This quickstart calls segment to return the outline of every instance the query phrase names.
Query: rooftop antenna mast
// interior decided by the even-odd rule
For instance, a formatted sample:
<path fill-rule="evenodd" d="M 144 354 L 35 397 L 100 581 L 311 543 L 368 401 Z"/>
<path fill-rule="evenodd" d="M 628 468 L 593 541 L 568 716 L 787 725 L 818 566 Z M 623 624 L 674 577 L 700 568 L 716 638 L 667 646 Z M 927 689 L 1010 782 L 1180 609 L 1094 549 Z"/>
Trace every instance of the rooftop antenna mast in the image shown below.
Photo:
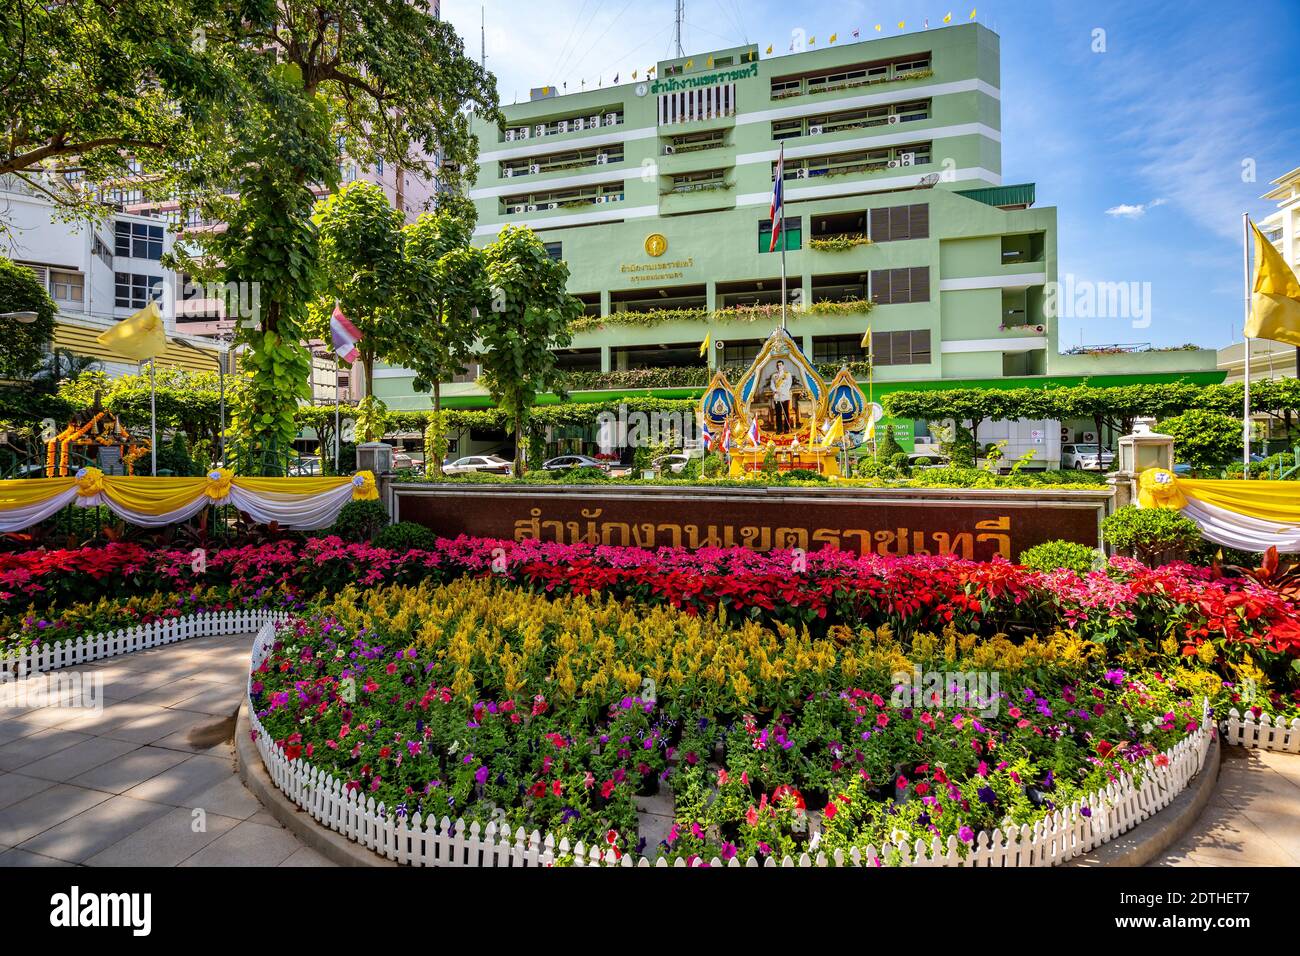
<path fill-rule="evenodd" d="M 486 58 L 485 45 L 485 8 L 481 6 L 481 43 L 480 64 L 482 69 L 485 69 Z"/>
<path fill-rule="evenodd" d="M 675 7 L 675 36 L 676 56 L 681 58 L 684 54 L 682 43 L 682 28 L 684 17 L 684 0 L 676 0 Z"/>

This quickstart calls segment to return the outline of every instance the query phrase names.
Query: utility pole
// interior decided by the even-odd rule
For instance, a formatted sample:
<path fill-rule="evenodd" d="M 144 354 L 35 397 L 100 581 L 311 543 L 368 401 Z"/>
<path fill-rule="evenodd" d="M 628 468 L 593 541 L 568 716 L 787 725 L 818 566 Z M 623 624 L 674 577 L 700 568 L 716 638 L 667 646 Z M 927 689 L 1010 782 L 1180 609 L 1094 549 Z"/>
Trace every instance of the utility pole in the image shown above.
<path fill-rule="evenodd" d="M 682 28 L 684 17 L 684 0 L 676 0 L 675 9 L 675 34 L 676 56 L 680 58 L 684 55 L 682 40 Z"/>
<path fill-rule="evenodd" d="M 480 62 L 481 68 L 485 69 L 486 60 L 485 43 L 485 8 L 481 6 L 481 45 Z"/>

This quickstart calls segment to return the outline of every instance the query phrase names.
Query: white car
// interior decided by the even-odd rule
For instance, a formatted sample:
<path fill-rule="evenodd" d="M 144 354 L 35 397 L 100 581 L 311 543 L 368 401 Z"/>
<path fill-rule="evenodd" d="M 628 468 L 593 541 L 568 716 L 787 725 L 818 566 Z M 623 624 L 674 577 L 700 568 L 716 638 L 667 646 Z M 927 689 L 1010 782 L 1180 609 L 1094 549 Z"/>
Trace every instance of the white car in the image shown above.
<path fill-rule="evenodd" d="M 1105 470 L 1113 464 L 1115 457 L 1113 453 L 1103 448 L 1097 443 L 1062 444 L 1061 451 L 1061 469 L 1092 470 Z"/>
<path fill-rule="evenodd" d="M 683 453 L 672 453 L 655 459 L 651 462 L 651 466 L 660 472 L 667 470 L 674 474 L 680 474 L 691 460 L 691 456 Z"/>
<path fill-rule="evenodd" d="M 513 464 L 496 455 L 476 455 L 463 457 L 443 466 L 442 470 L 445 475 L 465 474 L 475 472 L 489 473 L 509 476 L 513 474 Z"/>

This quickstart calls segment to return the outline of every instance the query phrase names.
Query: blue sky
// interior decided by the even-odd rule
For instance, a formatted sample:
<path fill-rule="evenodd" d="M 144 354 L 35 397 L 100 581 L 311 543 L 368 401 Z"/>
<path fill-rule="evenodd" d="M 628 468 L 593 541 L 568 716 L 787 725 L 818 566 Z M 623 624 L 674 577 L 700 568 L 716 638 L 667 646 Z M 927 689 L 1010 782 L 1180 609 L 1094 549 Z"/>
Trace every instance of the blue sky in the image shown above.
<path fill-rule="evenodd" d="M 1038 204 L 1058 207 L 1060 279 L 1151 283 L 1151 326 L 1136 330 L 1128 319 L 1061 319 L 1060 344 L 1130 343 L 1223 345 L 1240 336 L 1242 311 L 1241 212 L 1264 216 L 1273 206 L 1259 199 L 1271 180 L 1300 165 L 1300 4 L 1292 0 L 1254 0 L 1232 3 L 1006 1 L 976 5 L 979 20 L 1001 36 L 1003 165 L 1004 183 L 1036 181 Z M 480 7 L 486 7 L 487 66 L 497 75 L 502 102 L 526 99 L 530 86 L 621 78 L 671 54 L 673 0 L 443 0 L 443 16 L 457 26 L 472 54 L 478 55 Z M 834 31 L 844 43 L 856 26 L 866 38 L 878 21 L 893 36 L 901 19 L 913 33 L 927 16 L 934 27 L 950 9 L 955 22 L 965 22 L 972 7 L 920 2 L 747 2 L 743 0 L 687 0 L 683 45 L 688 53 L 751 42 L 787 49 L 792 29 L 801 28 L 823 42 Z M 1095 30 L 1104 30 L 1105 52 L 1093 52 Z M 1252 165 L 1255 181 L 1243 181 Z"/>

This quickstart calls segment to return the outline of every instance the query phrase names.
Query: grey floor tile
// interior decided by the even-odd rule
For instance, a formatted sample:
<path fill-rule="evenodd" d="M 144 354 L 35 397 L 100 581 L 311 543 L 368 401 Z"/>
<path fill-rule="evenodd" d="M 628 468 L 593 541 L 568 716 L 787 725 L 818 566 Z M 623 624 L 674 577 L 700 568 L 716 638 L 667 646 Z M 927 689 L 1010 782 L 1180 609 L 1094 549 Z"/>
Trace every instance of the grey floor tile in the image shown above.
<path fill-rule="evenodd" d="M 21 801 L 35 794 L 48 789 L 54 785 L 52 781 L 31 777 L 16 773 L 2 773 L 0 777 L 0 809 Z"/>
<path fill-rule="evenodd" d="M 197 819 L 190 809 L 176 808 L 159 817 L 120 841 L 88 858 L 85 863 L 90 866 L 151 866 L 174 867 L 238 825 L 238 820 L 211 813 Z"/>
<path fill-rule="evenodd" d="M 4 745 L 0 747 L 0 770 L 9 771 L 17 770 L 62 750 L 91 739 L 91 735 L 47 728 Z"/>
<path fill-rule="evenodd" d="M 105 737 L 93 737 L 20 768 L 24 775 L 64 782 L 138 749 L 139 745 L 129 741 L 116 740 Z"/>
<path fill-rule="evenodd" d="M 283 867 L 331 867 L 336 865 L 316 851 L 308 847 L 303 847 L 295 852 L 278 866 Z"/>
<path fill-rule="evenodd" d="M 126 791 L 127 796 L 173 806 L 195 807 L 200 805 L 194 799 L 233 775 L 233 766 L 227 758 L 204 755 L 196 755 Z"/>
<path fill-rule="evenodd" d="M 210 814 L 216 814 L 241 820 L 248 819 L 262 810 L 262 805 L 257 799 L 243 784 L 239 777 L 232 771 L 228 778 L 208 789 L 186 799 L 185 803 L 193 807 L 201 808 Z"/>
<path fill-rule="evenodd" d="M 58 784 L 0 810 L 0 844 L 15 846 L 109 799 L 111 794 Z"/>
<path fill-rule="evenodd" d="M 14 848 L 0 853 L 0 868 L 49 867 L 71 867 L 77 865 L 73 863 L 48 857 L 21 849 Z"/>
<path fill-rule="evenodd" d="M 302 846 L 286 829 L 247 822 L 243 822 L 183 862 L 180 866 L 277 866 L 286 860 Z"/>
<path fill-rule="evenodd" d="M 113 796 L 78 815 L 50 828 L 20 844 L 17 848 L 58 859 L 79 863 L 120 841 L 149 823 L 169 812 L 169 807 L 123 796 Z"/>
<path fill-rule="evenodd" d="M 174 750 L 144 746 L 73 778 L 67 782 L 75 785 L 120 794 L 148 780 L 190 758 L 189 755 Z"/>

